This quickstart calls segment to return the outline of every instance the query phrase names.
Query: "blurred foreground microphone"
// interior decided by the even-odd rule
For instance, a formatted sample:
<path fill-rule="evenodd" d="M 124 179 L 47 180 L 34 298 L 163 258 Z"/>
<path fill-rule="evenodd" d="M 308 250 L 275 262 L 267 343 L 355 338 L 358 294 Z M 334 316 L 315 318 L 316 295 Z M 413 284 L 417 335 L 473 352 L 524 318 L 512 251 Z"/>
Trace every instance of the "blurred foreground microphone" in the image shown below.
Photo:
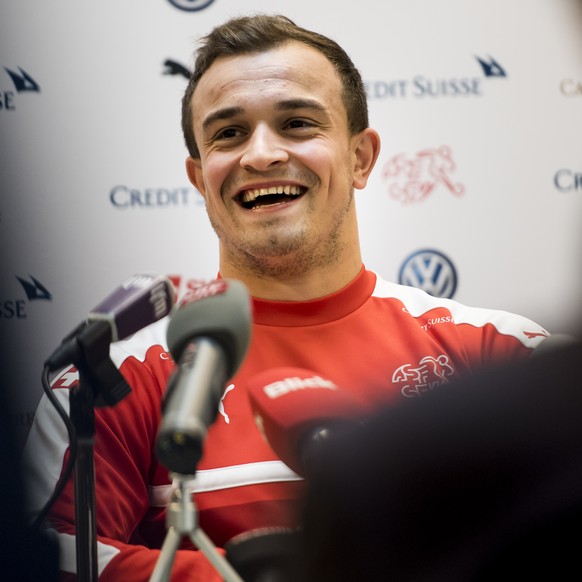
<path fill-rule="evenodd" d="M 257 425 L 276 454 L 293 470 L 304 477 L 308 477 L 326 442 L 333 439 L 334 433 L 347 423 L 351 424 L 364 415 L 364 405 L 353 395 L 337 386 L 334 382 L 310 370 L 293 367 L 283 367 L 265 371 L 253 377 L 248 384 L 248 394 Z M 230 540 L 225 546 L 226 558 L 247 582 L 294 582 L 298 580 L 305 580 L 304 551 L 301 533 L 295 530 L 282 528 L 264 528 L 243 533 Z"/>
<path fill-rule="evenodd" d="M 341 389 L 332 381 L 306 369 L 291 367 L 284 367 L 265 371 L 255 376 L 249 381 L 248 392 L 252 409 L 257 425 L 274 451 L 292 470 L 304 477 L 309 473 L 311 464 L 317 461 L 317 450 L 333 435 L 333 431 L 348 423 L 361 419 L 365 413 L 365 405 L 351 393 Z"/>
<path fill-rule="evenodd" d="M 251 327 L 250 298 L 244 285 L 237 281 L 219 279 L 195 289 L 186 296 L 171 317 L 167 332 L 168 350 L 179 367 L 170 379 L 163 405 L 163 417 L 156 441 L 156 453 L 159 461 L 170 471 L 183 474 L 193 474 L 202 455 L 202 449 L 207 429 L 216 418 L 220 399 L 224 391 L 226 382 L 235 374 L 245 357 L 250 339 Z"/>
<path fill-rule="evenodd" d="M 169 314 L 173 306 L 175 295 L 174 288 L 169 279 L 160 275 L 136 274 L 128 279 L 90 312 L 86 320 L 65 337 L 59 347 L 45 362 L 51 372 L 77 361 L 81 349 L 89 350 L 92 344 L 103 341 L 107 344 L 124 339 Z"/>

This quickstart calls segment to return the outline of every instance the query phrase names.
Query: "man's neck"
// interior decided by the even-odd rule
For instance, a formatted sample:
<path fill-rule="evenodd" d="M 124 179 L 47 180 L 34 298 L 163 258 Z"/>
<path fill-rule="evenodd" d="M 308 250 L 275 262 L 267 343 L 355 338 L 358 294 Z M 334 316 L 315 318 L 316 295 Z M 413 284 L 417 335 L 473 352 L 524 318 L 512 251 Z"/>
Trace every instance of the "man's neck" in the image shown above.
<path fill-rule="evenodd" d="M 362 258 L 358 255 L 349 262 L 316 268 L 303 273 L 280 273 L 276 275 L 258 274 L 238 267 L 221 260 L 220 273 L 223 278 L 230 278 L 239 280 L 245 285 L 253 297 L 271 300 L 284 301 L 305 301 L 325 296 L 335 292 L 349 284 L 358 274 L 362 267 Z"/>

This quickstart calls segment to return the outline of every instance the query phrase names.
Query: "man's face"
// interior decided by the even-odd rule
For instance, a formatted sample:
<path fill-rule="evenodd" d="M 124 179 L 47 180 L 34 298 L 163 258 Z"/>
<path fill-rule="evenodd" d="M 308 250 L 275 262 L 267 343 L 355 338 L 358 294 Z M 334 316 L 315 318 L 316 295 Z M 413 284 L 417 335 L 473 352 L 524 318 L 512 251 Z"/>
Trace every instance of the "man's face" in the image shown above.
<path fill-rule="evenodd" d="M 266 52 L 217 59 L 201 78 L 193 96 L 193 125 L 201 159 L 186 161 L 189 177 L 204 196 L 210 221 L 220 240 L 222 260 L 237 265 L 251 265 L 257 270 L 308 267 L 316 262 L 329 265 L 358 240 L 353 199 L 354 138 L 349 135 L 346 110 L 341 99 L 342 87 L 340 79 L 332 65 L 321 53 L 301 43 L 291 42 Z"/>

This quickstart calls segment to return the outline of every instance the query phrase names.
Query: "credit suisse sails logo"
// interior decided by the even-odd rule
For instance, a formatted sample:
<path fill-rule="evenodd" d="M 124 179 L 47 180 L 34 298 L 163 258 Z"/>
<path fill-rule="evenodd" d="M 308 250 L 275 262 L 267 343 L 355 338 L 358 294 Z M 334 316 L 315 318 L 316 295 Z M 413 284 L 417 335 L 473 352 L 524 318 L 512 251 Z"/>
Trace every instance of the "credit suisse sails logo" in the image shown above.
<path fill-rule="evenodd" d="M 0 319 L 5 320 L 18 320 L 27 319 L 28 315 L 27 311 L 28 303 L 39 301 L 52 301 L 52 295 L 48 289 L 34 276 L 30 275 L 28 278 L 20 277 L 16 277 L 26 297 L 26 299 L 19 294 L 2 300 L 0 304 Z"/>
<path fill-rule="evenodd" d="M 20 67 L 4 67 L 4 70 L 7 74 L 0 85 L 0 112 L 8 112 L 16 110 L 17 96 L 23 93 L 40 93 L 40 87 L 36 80 L 26 71 Z"/>
<path fill-rule="evenodd" d="M 454 196 L 462 196 L 465 192 L 465 186 L 454 179 L 453 174 L 457 168 L 451 148 L 444 145 L 437 148 L 427 148 L 419 151 L 412 156 L 408 156 L 404 153 L 399 153 L 388 160 L 382 168 L 382 177 L 388 185 L 388 192 L 391 197 L 405 204 L 421 202 L 439 187 L 447 191 Z"/>
<path fill-rule="evenodd" d="M 473 71 L 465 74 L 443 77 L 435 77 L 419 74 L 411 78 L 384 80 L 369 80 L 365 81 L 366 92 L 369 99 L 374 100 L 404 98 L 428 99 L 433 98 L 468 97 L 482 97 L 484 86 L 482 82 L 486 79 L 507 77 L 507 72 L 499 62 L 491 56 L 486 56 L 475 56 Z"/>

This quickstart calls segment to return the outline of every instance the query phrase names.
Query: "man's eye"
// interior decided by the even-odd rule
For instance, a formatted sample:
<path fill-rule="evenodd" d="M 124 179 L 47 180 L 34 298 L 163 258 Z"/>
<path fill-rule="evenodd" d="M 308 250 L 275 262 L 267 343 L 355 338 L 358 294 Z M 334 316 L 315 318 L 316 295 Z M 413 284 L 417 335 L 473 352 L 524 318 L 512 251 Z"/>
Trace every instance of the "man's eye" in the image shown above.
<path fill-rule="evenodd" d="M 307 120 L 303 119 L 292 119 L 287 123 L 287 127 L 290 129 L 303 128 L 313 127 L 314 125 L 313 123 Z"/>
<path fill-rule="evenodd" d="M 223 130 L 222 130 L 216 134 L 215 139 L 229 139 L 237 137 L 240 135 L 240 131 L 235 128 L 227 128 Z"/>

